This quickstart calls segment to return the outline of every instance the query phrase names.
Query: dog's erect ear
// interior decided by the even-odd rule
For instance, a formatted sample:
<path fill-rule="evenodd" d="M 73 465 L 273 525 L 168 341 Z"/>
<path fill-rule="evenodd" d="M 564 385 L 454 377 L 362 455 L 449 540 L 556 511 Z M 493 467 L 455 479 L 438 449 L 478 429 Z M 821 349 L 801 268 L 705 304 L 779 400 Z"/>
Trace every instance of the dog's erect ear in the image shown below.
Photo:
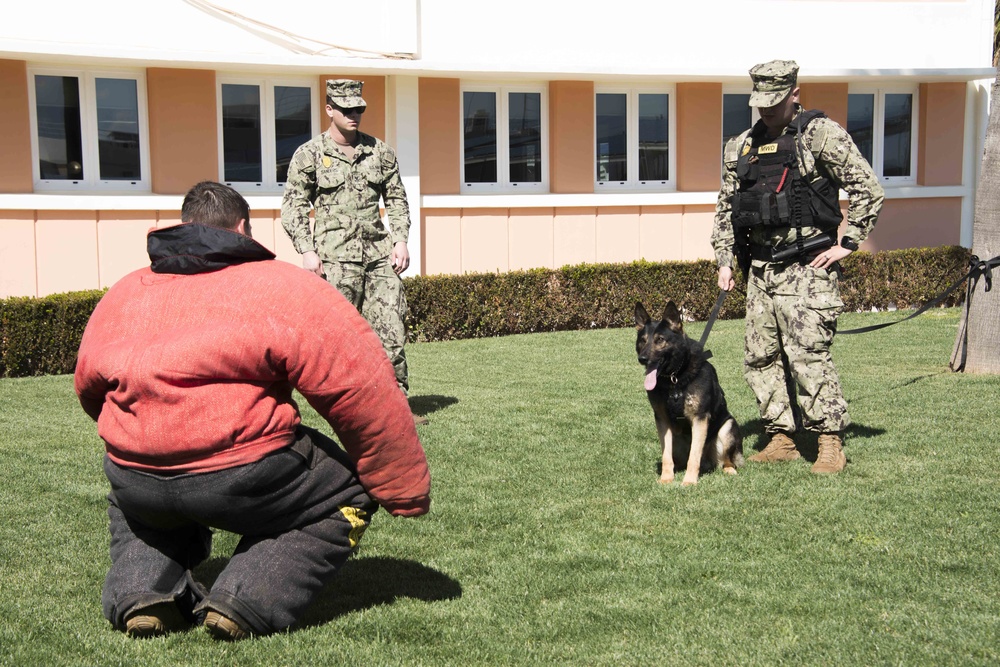
<path fill-rule="evenodd" d="M 683 325 L 680 313 L 672 300 L 667 303 L 663 313 L 662 318 L 667 324 L 669 329 L 677 333 L 681 333 L 683 330 Z"/>
<path fill-rule="evenodd" d="M 642 329 L 650 321 L 650 317 L 643 305 L 639 302 L 637 302 L 635 308 L 635 324 L 637 329 Z"/>

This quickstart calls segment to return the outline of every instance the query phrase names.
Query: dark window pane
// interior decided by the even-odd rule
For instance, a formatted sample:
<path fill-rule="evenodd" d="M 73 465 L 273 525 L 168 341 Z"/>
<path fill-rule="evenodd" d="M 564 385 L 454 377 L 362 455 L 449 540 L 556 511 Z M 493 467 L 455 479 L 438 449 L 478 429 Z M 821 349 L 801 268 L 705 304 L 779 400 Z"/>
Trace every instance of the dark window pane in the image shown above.
<path fill-rule="evenodd" d="M 279 184 L 287 181 L 287 172 L 291 157 L 296 149 L 311 138 L 312 129 L 311 122 L 311 89 L 303 87 L 274 86 L 274 95 L 276 170 L 276 179 Z"/>
<path fill-rule="evenodd" d="M 39 160 L 39 171 L 41 179 L 79 180 L 84 178 L 80 107 L 79 80 L 75 77 L 36 75 L 35 80 L 36 106 Z"/>
<path fill-rule="evenodd" d="M 224 172 L 224 180 L 230 182 L 258 182 L 262 181 L 260 102 L 260 91 L 257 85 L 244 85 L 222 84 L 222 109 Z"/>
<path fill-rule="evenodd" d="M 509 174 L 511 183 L 539 183 L 542 179 L 541 146 L 541 95 L 537 93 L 512 93 L 508 95 L 509 117 L 509 149 L 510 157 Z"/>
<path fill-rule="evenodd" d="M 627 180 L 627 96 L 623 94 L 596 94 L 596 146 L 597 180 L 602 182 Z"/>
<path fill-rule="evenodd" d="M 848 94 L 848 107 L 847 130 L 861 153 L 869 163 L 873 164 L 874 112 L 874 94 Z"/>
<path fill-rule="evenodd" d="M 95 82 L 96 90 L 96 100 L 99 162 L 99 172 L 101 180 L 141 180 L 139 117 L 136 80 L 97 78 Z"/>
<path fill-rule="evenodd" d="M 883 173 L 884 177 L 903 176 L 910 176 L 911 157 L 912 115 L 912 94 L 885 94 L 885 111 Z"/>
<path fill-rule="evenodd" d="M 640 94 L 638 97 L 639 113 L 638 123 L 639 157 L 639 181 L 664 180 L 669 179 L 669 94 Z"/>
<path fill-rule="evenodd" d="M 749 105 L 750 94 L 723 94 L 723 115 L 722 124 L 723 146 L 730 140 L 738 136 L 752 126 L 752 111 Z"/>
<path fill-rule="evenodd" d="M 496 94 L 491 92 L 465 92 L 463 96 L 464 166 L 464 183 L 497 183 L 497 123 Z"/>

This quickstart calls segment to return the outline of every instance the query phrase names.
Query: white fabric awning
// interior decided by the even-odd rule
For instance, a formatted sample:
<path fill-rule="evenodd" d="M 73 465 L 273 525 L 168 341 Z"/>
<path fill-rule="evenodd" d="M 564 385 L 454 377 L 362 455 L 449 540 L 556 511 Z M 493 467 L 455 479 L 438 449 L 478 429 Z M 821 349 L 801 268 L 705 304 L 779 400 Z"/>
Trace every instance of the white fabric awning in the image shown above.
<path fill-rule="evenodd" d="M 130 0 L 47 0 L 43 3 L 21 2 L 5 9 L 0 29 L 0 51 L 37 61 L 56 59 L 114 60 L 120 64 L 164 62 L 194 66 L 246 65 L 255 67 L 315 67 L 320 69 L 354 64 L 363 66 L 413 58 L 417 42 L 417 0 L 366 0 L 363 13 L 338 4 L 301 0 L 164 0 L 138 3 Z M 340 19 L 335 16 L 339 9 L 366 18 L 363 26 L 357 18 Z"/>

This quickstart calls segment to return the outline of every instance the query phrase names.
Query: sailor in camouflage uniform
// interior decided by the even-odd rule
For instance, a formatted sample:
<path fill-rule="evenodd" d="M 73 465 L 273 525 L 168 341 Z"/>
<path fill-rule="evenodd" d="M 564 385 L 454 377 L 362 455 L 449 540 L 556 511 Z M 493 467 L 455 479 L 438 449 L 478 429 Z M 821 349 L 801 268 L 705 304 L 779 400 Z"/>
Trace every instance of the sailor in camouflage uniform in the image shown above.
<path fill-rule="evenodd" d="M 408 392 L 408 374 L 404 347 L 406 335 L 404 319 L 407 306 L 400 274 L 410 265 L 407 244 L 410 223 L 408 204 L 395 153 L 387 144 L 357 129 L 367 104 L 361 96 L 362 82 L 343 79 L 327 81 L 327 114 L 331 120 L 328 130 L 299 147 L 291 159 L 281 210 L 282 224 L 296 251 L 302 255 L 304 268 L 324 277 L 352 302 L 379 336 L 394 367 L 397 381 L 404 393 Z M 388 228 L 380 217 L 380 198 L 384 203 L 388 221 Z M 315 224 L 310 224 L 310 209 L 314 209 Z"/>
<path fill-rule="evenodd" d="M 819 451 L 812 473 L 838 473 L 846 466 L 841 433 L 851 423 L 830 350 L 842 304 L 838 287 L 839 261 L 858 248 L 874 227 L 883 201 L 883 188 L 847 132 L 820 112 L 803 110 L 798 103 L 797 64 L 791 61 L 772 61 L 750 69 L 753 86 L 749 105 L 758 108 L 761 118 L 754 127 L 728 142 L 724 150 L 724 182 L 718 198 L 712 241 L 719 269 L 718 282 L 721 290 L 732 290 L 734 262 L 739 264 L 747 278 L 744 376 L 757 398 L 759 410 L 770 440 L 768 446 L 749 460 L 760 462 L 790 461 L 801 457 L 790 436 L 800 426 L 819 435 Z M 849 203 L 846 229 L 838 244 L 838 230 L 842 217 L 838 201 L 839 188 L 847 192 Z"/>

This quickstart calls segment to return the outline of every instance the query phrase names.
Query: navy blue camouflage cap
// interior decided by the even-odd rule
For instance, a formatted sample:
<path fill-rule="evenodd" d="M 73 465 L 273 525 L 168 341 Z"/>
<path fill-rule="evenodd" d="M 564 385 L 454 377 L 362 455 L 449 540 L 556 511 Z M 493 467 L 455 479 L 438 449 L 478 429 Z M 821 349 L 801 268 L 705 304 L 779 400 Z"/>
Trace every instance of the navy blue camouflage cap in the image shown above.
<path fill-rule="evenodd" d="M 327 97 L 329 101 L 341 108 L 346 108 L 367 107 L 366 103 L 362 96 L 362 90 L 363 82 L 354 80 L 344 79 L 338 79 L 336 80 L 327 80 Z"/>
<path fill-rule="evenodd" d="M 759 108 L 771 107 L 779 103 L 795 88 L 797 81 L 798 66 L 795 61 L 776 60 L 756 65 L 749 72 L 753 85 L 753 91 L 749 100 L 749 106 Z"/>

